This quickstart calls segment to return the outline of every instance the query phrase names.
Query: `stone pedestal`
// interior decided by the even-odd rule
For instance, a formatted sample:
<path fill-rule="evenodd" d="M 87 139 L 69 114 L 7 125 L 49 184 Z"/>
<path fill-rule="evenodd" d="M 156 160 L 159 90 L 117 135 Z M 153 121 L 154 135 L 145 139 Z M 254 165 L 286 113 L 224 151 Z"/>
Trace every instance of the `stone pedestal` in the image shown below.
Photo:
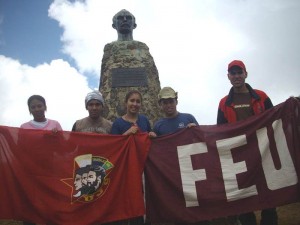
<path fill-rule="evenodd" d="M 116 41 L 106 45 L 104 48 L 104 53 L 102 61 L 100 83 L 99 90 L 103 95 L 105 102 L 104 117 L 112 121 L 126 113 L 125 104 L 124 102 L 126 93 L 130 90 L 137 90 L 141 92 L 143 98 L 142 107 L 139 113 L 146 115 L 149 119 L 152 126 L 155 121 L 161 117 L 161 112 L 158 103 L 158 94 L 160 90 L 160 83 L 157 68 L 146 44 L 136 41 Z"/>

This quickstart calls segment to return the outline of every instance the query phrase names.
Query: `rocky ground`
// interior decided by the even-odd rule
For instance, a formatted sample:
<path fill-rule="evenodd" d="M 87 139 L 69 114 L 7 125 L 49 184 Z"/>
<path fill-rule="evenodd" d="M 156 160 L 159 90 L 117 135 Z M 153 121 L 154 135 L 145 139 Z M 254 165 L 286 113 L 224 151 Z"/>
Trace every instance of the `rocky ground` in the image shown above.
<path fill-rule="evenodd" d="M 279 221 L 278 225 L 300 225 L 300 203 L 293 203 L 295 204 L 291 204 L 280 207 L 277 208 L 278 217 Z M 258 222 L 260 218 L 260 212 L 256 212 L 257 218 Z M 259 222 L 258 223 L 259 225 Z"/>

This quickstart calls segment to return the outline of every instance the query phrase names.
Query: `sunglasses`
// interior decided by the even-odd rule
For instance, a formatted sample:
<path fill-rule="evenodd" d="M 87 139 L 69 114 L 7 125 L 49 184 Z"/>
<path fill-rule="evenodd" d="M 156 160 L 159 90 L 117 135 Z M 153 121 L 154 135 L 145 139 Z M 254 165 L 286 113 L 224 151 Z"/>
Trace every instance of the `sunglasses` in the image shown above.
<path fill-rule="evenodd" d="M 243 73 L 243 71 L 230 71 L 229 74 L 232 75 L 242 75 Z"/>

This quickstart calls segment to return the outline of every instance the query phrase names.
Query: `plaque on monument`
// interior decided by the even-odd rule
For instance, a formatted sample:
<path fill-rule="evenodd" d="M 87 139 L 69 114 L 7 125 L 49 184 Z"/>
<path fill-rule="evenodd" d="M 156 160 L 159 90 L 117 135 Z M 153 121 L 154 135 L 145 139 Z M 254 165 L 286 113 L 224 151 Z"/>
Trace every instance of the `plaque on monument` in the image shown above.
<path fill-rule="evenodd" d="M 112 74 L 112 87 L 132 87 L 147 86 L 147 78 L 146 71 L 144 67 L 140 67 L 136 68 L 115 68 L 111 70 Z"/>

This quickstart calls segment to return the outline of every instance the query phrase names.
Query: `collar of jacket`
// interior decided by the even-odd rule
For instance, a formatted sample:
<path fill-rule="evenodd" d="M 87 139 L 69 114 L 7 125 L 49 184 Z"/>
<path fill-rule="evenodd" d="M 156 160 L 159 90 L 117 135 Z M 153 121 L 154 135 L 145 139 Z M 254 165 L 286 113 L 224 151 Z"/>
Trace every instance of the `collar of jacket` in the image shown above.
<path fill-rule="evenodd" d="M 247 89 L 248 89 L 251 96 L 253 98 L 256 100 L 259 100 L 260 98 L 260 97 L 248 83 L 245 83 Z M 233 87 L 232 87 L 229 92 L 228 96 L 225 103 L 228 107 L 229 106 L 231 105 L 233 101 L 233 97 L 234 93 Z"/>

